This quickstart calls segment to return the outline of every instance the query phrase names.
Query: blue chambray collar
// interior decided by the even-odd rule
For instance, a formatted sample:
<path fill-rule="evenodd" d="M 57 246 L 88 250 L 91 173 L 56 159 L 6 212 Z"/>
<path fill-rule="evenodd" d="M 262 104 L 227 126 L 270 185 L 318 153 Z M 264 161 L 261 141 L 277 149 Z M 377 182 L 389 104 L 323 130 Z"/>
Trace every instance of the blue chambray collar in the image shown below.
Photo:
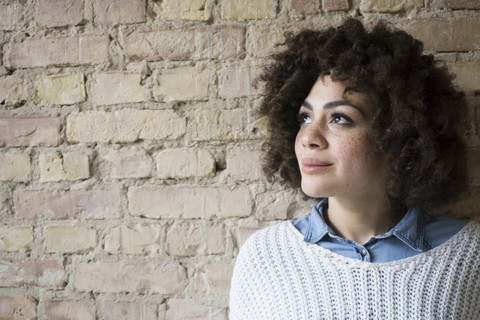
<path fill-rule="evenodd" d="M 385 234 L 373 237 L 372 239 L 382 239 L 394 236 L 414 250 L 421 252 L 427 251 L 432 248 L 425 239 L 424 216 L 424 212 L 419 205 L 413 205 L 407 212 L 397 225 Z M 309 243 L 316 243 L 322 239 L 327 235 L 336 236 L 332 229 L 326 224 L 323 218 L 324 210 L 328 208 L 328 199 L 326 198 L 320 201 L 317 205 L 312 208 L 312 212 L 308 219 L 308 228 L 304 238 L 305 241 Z"/>

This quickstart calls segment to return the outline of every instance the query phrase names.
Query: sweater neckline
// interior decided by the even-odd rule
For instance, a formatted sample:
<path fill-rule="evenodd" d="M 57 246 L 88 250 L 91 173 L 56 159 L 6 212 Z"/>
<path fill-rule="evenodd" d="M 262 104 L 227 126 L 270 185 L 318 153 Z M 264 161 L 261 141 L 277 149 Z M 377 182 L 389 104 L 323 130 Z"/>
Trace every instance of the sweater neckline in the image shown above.
<path fill-rule="evenodd" d="M 397 260 L 386 262 L 373 262 L 363 261 L 338 254 L 315 243 L 309 243 L 304 241 L 304 237 L 293 224 L 291 220 L 285 222 L 289 230 L 299 243 L 302 246 L 304 246 L 312 250 L 329 256 L 340 262 L 350 265 L 354 265 L 363 267 L 390 266 L 394 266 L 404 264 L 408 264 L 436 254 L 440 251 L 444 250 L 445 247 L 449 247 L 458 243 L 462 239 L 465 234 L 474 229 L 479 227 L 480 225 L 472 221 L 468 223 L 454 235 L 449 239 L 440 245 L 425 252 L 423 252 L 413 256 Z"/>

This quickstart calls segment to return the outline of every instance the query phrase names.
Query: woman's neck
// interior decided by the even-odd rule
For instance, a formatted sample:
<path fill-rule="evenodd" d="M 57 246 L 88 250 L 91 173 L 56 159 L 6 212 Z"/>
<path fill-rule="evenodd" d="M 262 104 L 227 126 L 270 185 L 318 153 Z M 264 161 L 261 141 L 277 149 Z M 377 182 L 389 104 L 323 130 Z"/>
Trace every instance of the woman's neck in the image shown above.
<path fill-rule="evenodd" d="M 346 239 L 362 244 L 366 243 L 371 237 L 383 234 L 387 232 L 391 229 L 401 220 L 402 216 L 389 208 L 388 198 L 377 198 L 373 201 L 366 201 L 363 199 L 356 201 L 350 199 L 348 200 L 331 197 L 329 200 L 328 210 L 324 217 L 325 221 L 333 230 L 337 235 Z"/>

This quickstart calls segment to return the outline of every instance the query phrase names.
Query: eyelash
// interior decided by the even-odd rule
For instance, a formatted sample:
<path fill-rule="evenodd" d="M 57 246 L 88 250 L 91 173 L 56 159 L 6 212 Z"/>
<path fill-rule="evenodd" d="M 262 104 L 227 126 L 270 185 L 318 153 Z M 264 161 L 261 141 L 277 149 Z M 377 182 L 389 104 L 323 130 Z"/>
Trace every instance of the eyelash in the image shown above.
<path fill-rule="evenodd" d="M 351 118 L 344 114 L 339 112 L 334 112 L 330 114 L 330 119 L 336 124 L 348 126 L 353 124 L 353 120 Z M 301 112 L 303 113 L 298 113 L 296 117 L 299 124 L 301 125 L 306 124 L 306 119 L 308 118 L 309 120 L 310 116 L 308 113 Z M 339 123 L 335 120 L 342 119 L 346 122 L 344 123 Z"/>

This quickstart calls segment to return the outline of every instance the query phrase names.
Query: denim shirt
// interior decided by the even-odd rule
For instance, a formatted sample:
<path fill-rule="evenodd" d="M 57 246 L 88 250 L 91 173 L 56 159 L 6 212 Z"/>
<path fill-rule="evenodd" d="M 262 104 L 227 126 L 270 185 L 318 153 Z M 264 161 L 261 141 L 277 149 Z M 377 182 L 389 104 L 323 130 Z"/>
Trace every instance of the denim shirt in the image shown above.
<path fill-rule="evenodd" d="M 343 256 L 370 262 L 386 262 L 404 259 L 429 250 L 445 242 L 465 226 L 466 222 L 443 216 L 430 215 L 417 205 L 410 208 L 398 224 L 385 234 L 372 237 L 366 243 L 362 244 L 339 237 L 333 231 L 324 221 L 323 215 L 328 206 L 328 199 L 324 199 L 312 208 L 312 212 L 309 216 L 293 221 L 294 226 L 302 233 L 306 242 L 319 245 Z"/>

